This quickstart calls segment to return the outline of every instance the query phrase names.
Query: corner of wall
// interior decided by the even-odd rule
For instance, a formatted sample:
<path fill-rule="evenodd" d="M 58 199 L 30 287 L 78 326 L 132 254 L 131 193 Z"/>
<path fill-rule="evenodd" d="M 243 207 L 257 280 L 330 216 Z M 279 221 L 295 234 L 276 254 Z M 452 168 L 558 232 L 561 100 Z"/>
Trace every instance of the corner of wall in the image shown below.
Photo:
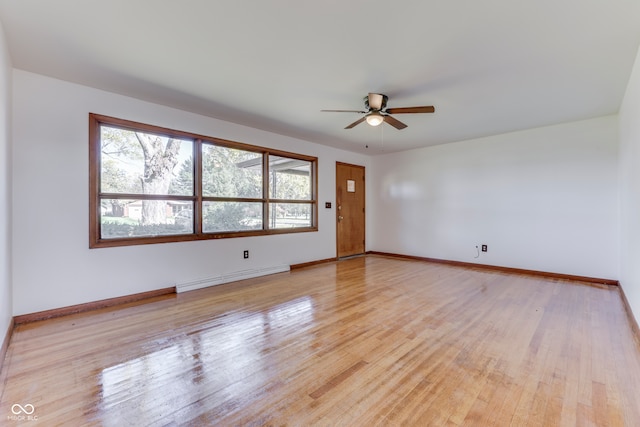
<path fill-rule="evenodd" d="M 640 319 L 640 265 L 637 261 L 640 256 L 640 93 L 640 48 L 639 48 L 626 90 L 619 114 L 619 170 L 620 242 L 620 285 L 623 292 L 624 300 L 630 315 L 637 325 Z"/>
<path fill-rule="evenodd" d="M 0 22 L 0 156 L 0 374 L 13 325 L 12 255 L 12 157 L 12 67 L 3 27 Z M 0 386 L 3 380 L 0 376 Z"/>

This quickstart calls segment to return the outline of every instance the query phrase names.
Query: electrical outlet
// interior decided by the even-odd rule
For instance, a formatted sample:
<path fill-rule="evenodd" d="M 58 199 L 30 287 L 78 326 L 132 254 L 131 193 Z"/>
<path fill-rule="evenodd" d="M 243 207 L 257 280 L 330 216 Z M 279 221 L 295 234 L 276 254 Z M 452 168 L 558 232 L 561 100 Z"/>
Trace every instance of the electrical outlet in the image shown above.
<path fill-rule="evenodd" d="M 481 247 L 482 252 L 487 252 L 488 250 L 488 248 L 486 244 L 483 244 Z"/>
<path fill-rule="evenodd" d="M 249 257 L 249 252 L 248 250 L 244 250 L 244 251 L 243 255 L 244 259 L 248 259 Z"/>

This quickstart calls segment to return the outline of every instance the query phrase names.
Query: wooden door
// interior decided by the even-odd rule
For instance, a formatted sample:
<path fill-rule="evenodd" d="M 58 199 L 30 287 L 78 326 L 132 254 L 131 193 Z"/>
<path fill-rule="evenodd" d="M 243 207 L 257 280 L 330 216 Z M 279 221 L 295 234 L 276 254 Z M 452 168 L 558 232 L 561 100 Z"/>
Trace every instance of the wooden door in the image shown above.
<path fill-rule="evenodd" d="M 365 253 L 365 167 L 336 162 L 336 210 L 337 232 L 337 254 L 338 258 L 361 254 Z"/>

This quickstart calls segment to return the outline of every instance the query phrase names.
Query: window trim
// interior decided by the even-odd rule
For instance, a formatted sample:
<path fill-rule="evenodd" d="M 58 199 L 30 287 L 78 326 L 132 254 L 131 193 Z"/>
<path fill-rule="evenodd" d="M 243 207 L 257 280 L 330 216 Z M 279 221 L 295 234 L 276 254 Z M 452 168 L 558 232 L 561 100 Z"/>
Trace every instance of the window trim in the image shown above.
<path fill-rule="evenodd" d="M 96 248 L 207 240 L 229 238 L 309 232 L 318 231 L 318 159 L 315 157 L 207 136 L 91 113 L 89 115 L 89 248 Z M 140 131 L 168 137 L 193 140 L 194 192 L 193 196 L 107 193 L 102 193 L 100 184 L 101 158 L 101 125 L 111 126 L 134 131 Z M 112 198 L 154 200 L 152 199 L 194 201 L 194 232 L 189 234 L 116 238 L 102 239 L 100 233 L 101 216 L 100 203 L 105 194 Z M 202 195 L 202 156 L 199 147 L 204 143 L 259 153 L 262 155 L 263 180 L 263 197 L 255 199 L 208 197 Z M 259 230 L 249 230 L 209 233 L 202 233 L 202 203 L 214 199 L 229 201 L 248 201 L 263 203 L 263 228 Z M 269 193 L 269 155 L 291 158 L 311 162 L 311 199 L 305 200 L 271 199 Z M 312 218 L 310 227 L 278 228 L 269 229 L 269 207 L 270 203 L 298 203 L 311 205 Z"/>

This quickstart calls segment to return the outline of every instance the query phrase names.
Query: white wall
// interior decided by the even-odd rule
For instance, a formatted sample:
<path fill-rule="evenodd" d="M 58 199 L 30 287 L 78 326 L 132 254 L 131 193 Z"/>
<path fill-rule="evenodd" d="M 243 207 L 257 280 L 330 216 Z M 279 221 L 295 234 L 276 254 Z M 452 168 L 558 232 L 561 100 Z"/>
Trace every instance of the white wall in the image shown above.
<path fill-rule="evenodd" d="M 341 161 L 367 166 L 368 157 L 233 124 L 14 69 L 13 166 L 14 220 L 13 271 L 14 314 L 18 315 L 173 286 L 179 283 L 253 269 L 325 259 L 336 256 L 334 209 L 324 209 L 324 201 L 334 201 L 335 185 L 335 161 Z M 319 157 L 319 232 L 99 249 L 88 250 L 88 116 L 90 112 Z M 250 260 L 244 260 L 241 253 L 245 249 L 250 250 Z"/>
<path fill-rule="evenodd" d="M 639 49 L 631 76 L 619 114 L 620 134 L 620 188 L 621 222 L 621 253 L 620 282 L 637 321 L 640 323 L 640 51 Z"/>
<path fill-rule="evenodd" d="M 600 118 L 374 157 L 372 165 L 373 181 L 369 207 L 373 238 L 370 243 L 371 250 L 426 257 L 608 279 L 618 279 L 618 215 L 617 166 L 618 158 L 617 121 L 615 115 Z M 475 245 L 488 244 L 488 252 L 477 255 Z"/>
<path fill-rule="evenodd" d="M 11 76 L 12 72 L 8 49 L 6 45 L 3 28 L 0 23 L 0 345 L 2 345 L 12 317 L 11 255 L 11 133 Z"/>

